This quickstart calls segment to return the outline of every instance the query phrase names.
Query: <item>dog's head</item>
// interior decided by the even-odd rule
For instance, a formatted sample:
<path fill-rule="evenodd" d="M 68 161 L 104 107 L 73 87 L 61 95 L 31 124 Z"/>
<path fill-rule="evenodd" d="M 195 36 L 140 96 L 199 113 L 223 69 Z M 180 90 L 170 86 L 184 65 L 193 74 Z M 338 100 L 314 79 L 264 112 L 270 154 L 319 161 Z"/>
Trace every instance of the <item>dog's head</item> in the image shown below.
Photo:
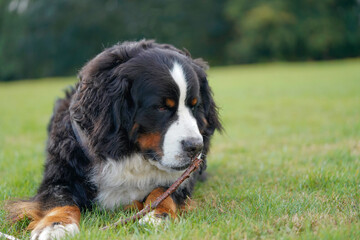
<path fill-rule="evenodd" d="M 140 153 L 149 161 L 160 169 L 168 171 L 175 171 L 182 170 L 189 166 L 192 158 L 201 151 L 207 152 L 209 145 L 209 139 L 215 129 L 221 129 L 216 106 L 213 100 L 211 91 L 207 81 L 205 71 L 207 67 L 205 63 L 199 59 L 192 59 L 188 53 L 179 50 L 170 45 L 157 44 L 152 41 L 142 41 L 138 42 L 126 42 L 105 50 L 89 62 L 80 72 L 80 81 L 73 99 L 72 110 L 74 119 L 89 138 L 89 144 L 100 157 L 117 159 L 136 153 Z"/>

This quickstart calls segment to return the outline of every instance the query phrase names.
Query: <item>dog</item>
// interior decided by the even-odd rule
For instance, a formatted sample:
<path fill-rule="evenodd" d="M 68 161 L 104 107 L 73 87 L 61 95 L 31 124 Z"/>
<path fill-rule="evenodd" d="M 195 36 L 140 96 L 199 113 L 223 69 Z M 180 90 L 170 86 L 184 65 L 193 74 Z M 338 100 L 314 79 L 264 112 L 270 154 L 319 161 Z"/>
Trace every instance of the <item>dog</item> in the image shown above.
<path fill-rule="evenodd" d="M 193 59 L 187 50 L 180 50 L 169 44 L 159 44 L 151 40 L 143 40 L 135 42 L 123 42 L 104 50 L 84 66 L 79 73 L 79 82 L 67 92 L 65 98 L 57 100 L 48 128 L 45 169 L 42 182 L 35 196 L 28 200 L 11 202 L 7 207 L 13 222 L 28 217 L 31 221 L 27 229 L 31 231 L 31 239 L 58 239 L 68 234 L 73 235 L 79 232 L 80 212 L 96 204 L 106 209 L 115 209 L 119 207 L 141 209 L 162 194 L 185 170 L 191 163 L 192 159 L 201 153 L 204 159 L 202 166 L 169 197 L 142 219 L 140 223 L 159 223 L 167 219 L 176 218 L 179 211 L 185 208 L 197 180 L 205 178 L 206 156 L 209 149 L 210 139 L 214 132 L 222 129 L 217 107 L 205 73 L 209 66 L 201 59 Z"/>

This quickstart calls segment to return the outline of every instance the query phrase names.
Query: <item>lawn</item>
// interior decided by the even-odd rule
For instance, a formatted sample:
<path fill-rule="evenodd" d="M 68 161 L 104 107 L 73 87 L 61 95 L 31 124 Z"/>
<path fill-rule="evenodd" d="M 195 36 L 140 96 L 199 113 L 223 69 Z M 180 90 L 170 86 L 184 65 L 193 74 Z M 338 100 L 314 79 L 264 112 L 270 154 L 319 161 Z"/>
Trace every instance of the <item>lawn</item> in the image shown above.
<path fill-rule="evenodd" d="M 360 239 L 360 59 L 314 63 L 283 63 L 250 65 L 214 68 L 209 71 L 209 81 L 214 91 L 226 132 L 222 135 L 216 134 L 212 143 L 212 149 L 208 159 L 209 181 L 197 184 L 194 198 L 198 204 L 196 210 L 181 217 L 177 223 L 170 222 L 163 227 L 141 226 L 137 223 L 106 231 L 98 231 L 99 227 L 115 221 L 125 214 L 120 211 L 105 211 L 99 208 L 84 214 L 81 221 L 81 233 L 73 239 L 237 239 L 241 238 L 286 239 Z M 52 106 L 57 97 L 63 96 L 63 89 L 75 82 L 76 78 L 58 78 L 52 79 L 31 80 L 0 84 L 0 231 L 23 239 L 30 234 L 25 231 L 26 221 L 12 226 L 4 220 L 5 214 L 2 208 L 5 199 L 34 195 L 41 180 L 47 124 L 52 112 Z"/>

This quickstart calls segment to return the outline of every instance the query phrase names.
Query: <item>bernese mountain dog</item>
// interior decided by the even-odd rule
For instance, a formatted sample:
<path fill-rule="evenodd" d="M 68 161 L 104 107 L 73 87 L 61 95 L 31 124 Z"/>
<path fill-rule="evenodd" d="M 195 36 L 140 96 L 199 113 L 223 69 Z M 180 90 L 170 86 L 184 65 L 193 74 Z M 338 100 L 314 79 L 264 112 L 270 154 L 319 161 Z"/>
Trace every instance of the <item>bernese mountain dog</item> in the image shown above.
<path fill-rule="evenodd" d="M 31 239 L 56 239 L 79 232 L 79 222 L 82 209 L 90 209 L 93 203 L 107 209 L 114 209 L 119 207 L 140 209 L 161 195 L 184 171 L 190 164 L 193 158 L 202 152 L 203 159 L 209 150 L 210 139 L 215 130 L 221 130 L 218 113 L 206 75 L 207 65 L 202 59 L 193 59 L 187 50 L 180 50 L 168 44 L 159 44 L 153 41 L 142 40 L 137 42 L 125 42 L 106 49 L 86 64 L 79 73 L 79 81 L 76 86 L 67 92 L 65 98 L 57 100 L 49 126 L 44 174 L 42 182 L 35 196 L 29 200 L 15 201 L 7 206 L 13 222 L 28 216 L 31 220 L 27 230 L 31 230 Z M 169 197 L 140 221 L 144 224 L 148 222 L 157 223 L 169 218 L 177 218 L 176 214 L 187 205 L 196 181 L 204 177 L 206 165 L 205 159 L 204 164 Z"/>

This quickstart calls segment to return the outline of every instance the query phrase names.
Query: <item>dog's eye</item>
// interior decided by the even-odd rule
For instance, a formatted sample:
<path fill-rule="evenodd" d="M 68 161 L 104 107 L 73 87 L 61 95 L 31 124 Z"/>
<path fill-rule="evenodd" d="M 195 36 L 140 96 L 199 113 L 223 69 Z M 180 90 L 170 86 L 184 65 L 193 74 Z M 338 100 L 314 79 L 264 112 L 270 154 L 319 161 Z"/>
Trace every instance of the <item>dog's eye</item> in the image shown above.
<path fill-rule="evenodd" d="M 170 109 L 166 106 L 159 106 L 157 109 L 160 111 L 166 111 Z"/>

